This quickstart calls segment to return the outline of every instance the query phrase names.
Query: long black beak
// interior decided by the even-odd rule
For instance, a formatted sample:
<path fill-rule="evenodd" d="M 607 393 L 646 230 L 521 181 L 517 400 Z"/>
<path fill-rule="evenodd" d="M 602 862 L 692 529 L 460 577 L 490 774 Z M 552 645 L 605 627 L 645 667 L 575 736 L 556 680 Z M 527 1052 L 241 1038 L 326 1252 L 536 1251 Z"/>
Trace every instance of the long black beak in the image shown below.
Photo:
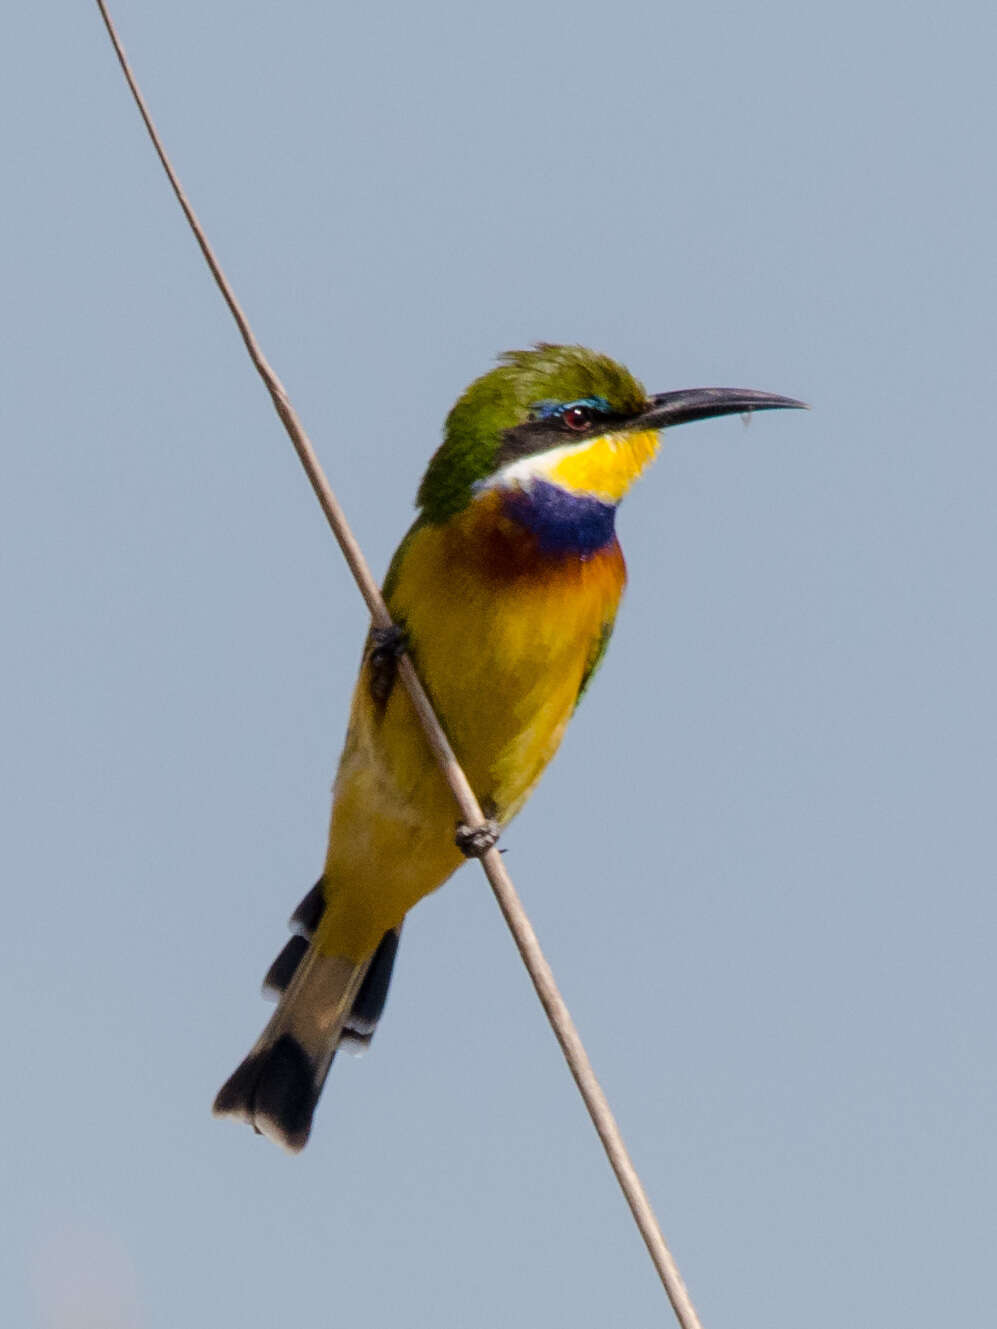
<path fill-rule="evenodd" d="M 792 398 L 750 389 L 726 388 L 707 388 L 680 390 L 653 395 L 646 410 L 628 424 L 628 429 L 658 429 L 689 422 L 731 414 L 742 414 L 760 410 L 785 409 L 808 409 L 807 404 Z"/>

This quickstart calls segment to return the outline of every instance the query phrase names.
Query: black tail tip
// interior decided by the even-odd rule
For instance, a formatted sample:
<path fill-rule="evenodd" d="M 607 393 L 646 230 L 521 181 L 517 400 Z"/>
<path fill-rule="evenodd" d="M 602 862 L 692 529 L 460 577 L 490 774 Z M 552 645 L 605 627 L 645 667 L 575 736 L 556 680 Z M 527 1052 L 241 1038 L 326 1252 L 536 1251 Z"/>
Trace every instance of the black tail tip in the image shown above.
<path fill-rule="evenodd" d="M 314 1111 L 322 1085 L 316 1083 L 315 1068 L 301 1044 L 291 1034 L 283 1033 L 272 1046 L 250 1054 L 222 1087 L 213 1103 L 213 1113 L 218 1116 L 232 1116 L 251 1125 L 257 1133 L 266 1135 L 291 1152 L 298 1153 L 308 1141 Z"/>

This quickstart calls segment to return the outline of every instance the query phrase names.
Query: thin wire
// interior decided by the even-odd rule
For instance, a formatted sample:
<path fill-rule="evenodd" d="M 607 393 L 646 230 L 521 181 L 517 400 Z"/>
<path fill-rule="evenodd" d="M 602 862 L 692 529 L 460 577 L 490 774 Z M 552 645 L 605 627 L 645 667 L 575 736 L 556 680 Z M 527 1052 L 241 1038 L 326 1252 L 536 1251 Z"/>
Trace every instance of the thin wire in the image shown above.
<path fill-rule="evenodd" d="M 624 1142 L 619 1128 L 546 959 L 497 848 L 491 848 L 480 860 L 597 1132 L 682 1329 L 703 1329 Z M 172 166 L 131 69 L 104 0 L 96 1 L 126 80 L 156 152 L 215 281 L 235 321 L 250 356 L 271 397 L 376 626 L 387 629 L 392 623 L 389 611 L 282 382 L 265 357 Z M 485 817 L 407 654 L 398 661 L 398 671 L 467 826 L 482 826 Z"/>

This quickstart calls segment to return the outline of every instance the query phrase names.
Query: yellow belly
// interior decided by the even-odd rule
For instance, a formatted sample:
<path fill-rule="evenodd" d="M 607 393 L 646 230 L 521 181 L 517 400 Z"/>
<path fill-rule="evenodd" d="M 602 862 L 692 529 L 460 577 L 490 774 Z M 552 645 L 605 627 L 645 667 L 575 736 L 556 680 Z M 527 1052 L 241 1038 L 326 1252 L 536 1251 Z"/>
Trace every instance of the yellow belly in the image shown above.
<path fill-rule="evenodd" d="M 616 610 L 626 574 L 616 541 L 587 561 L 569 557 L 538 563 L 515 530 L 505 528 L 490 497 L 447 525 L 421 527 L 409 538 L 393 580 L 388 604 L 395 619 L 406 627 L 415 664 L 480 803 L 503 824 L 518 811 L 556 750 L 575 705 L 587 663 Z M 427 744 L 403 687 L 397 683 L 383 707 L 372 702 L 366 664 L 354 697 L 348 734 L 335 787 L 325 875 L 327 906 L 317 941 L 323 951 L 359 960 L 370 954 L 380 939 L 418 900 L 439 886 L 463 861 L 453 841 L 459 813 Z"/>

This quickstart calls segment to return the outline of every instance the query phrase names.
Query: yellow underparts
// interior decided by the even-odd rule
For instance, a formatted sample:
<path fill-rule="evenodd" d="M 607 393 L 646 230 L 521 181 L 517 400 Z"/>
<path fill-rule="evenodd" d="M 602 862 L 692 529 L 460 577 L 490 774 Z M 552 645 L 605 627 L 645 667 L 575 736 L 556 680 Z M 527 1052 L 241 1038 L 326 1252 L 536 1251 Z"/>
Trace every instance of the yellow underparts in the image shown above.
<path fill-rule="evenodd" d="M 506 823 L 519 809 L 557 748 L 577 700 L 582 676 L 606 625 L 612 622 L 625 580 L 623 559 L 615 540 L 590 558 L 539 559 L 521 529 L 502 515 L 500 494 L 488 490 L 448 524 L 418 528 L 405 545 L 388 606 L 394 618 L 406 626 L 416 666 L 485 812 Z M 427 744 L 403 686 L 397 682 L 383 706 L 372 701 L 366 662 L 355 692 L 346 744 L 335 786 L 325 878 L 327 907 L 316 939 L 323 952 L 361 961 L 420 898 L 437 888 L 464 861 L 453 841 L 459 813 Z M 589 469 L 610 484 L 607 456 L 590 458 Z M 653 434 L 627 440 L 651 456 Z"/>

